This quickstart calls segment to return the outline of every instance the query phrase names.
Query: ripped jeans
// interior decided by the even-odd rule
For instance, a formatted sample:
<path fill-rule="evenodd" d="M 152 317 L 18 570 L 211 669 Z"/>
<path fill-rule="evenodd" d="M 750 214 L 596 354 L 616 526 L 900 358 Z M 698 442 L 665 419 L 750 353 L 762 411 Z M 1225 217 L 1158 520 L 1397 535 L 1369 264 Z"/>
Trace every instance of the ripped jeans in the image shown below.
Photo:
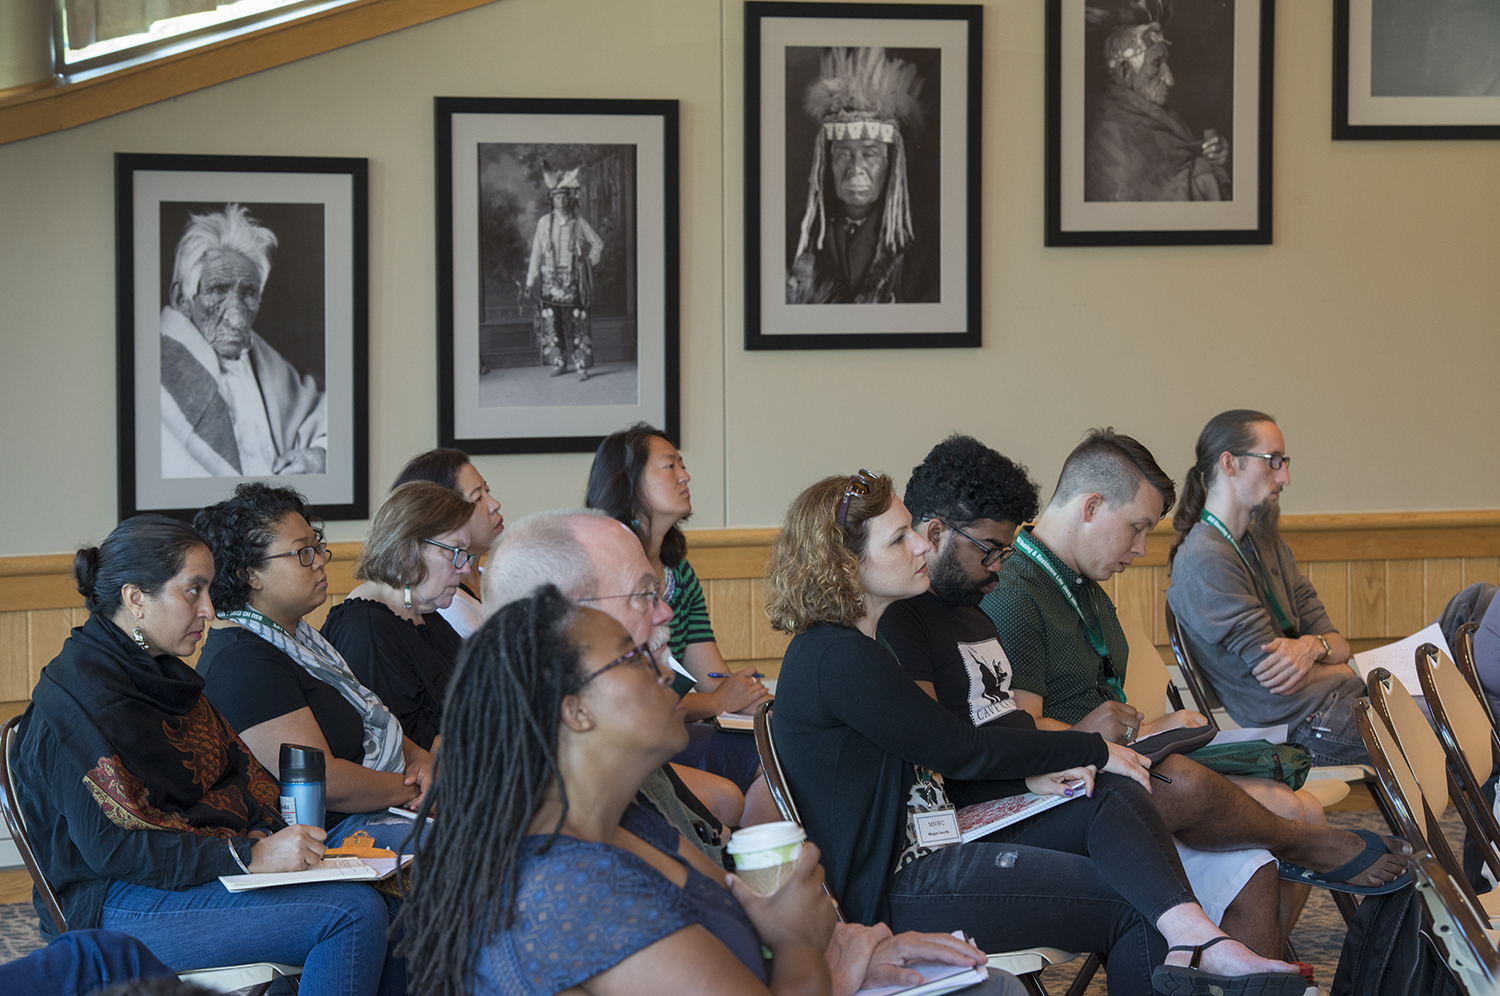
<path fill-rule="evenodd" d="M 1370 763 L 1366 748 L 1356 726 L 1351 707 L 1366 691 L 1361 680 L 1351 676 L 1350 680 L 1341 682 L 1318 706 L 1314 711 L 1299 723 L 1289 729 L 1287 742 L 1300 744 L 1306 747 L 1312 755 L 1314 765 L 1321 766 Z"/>

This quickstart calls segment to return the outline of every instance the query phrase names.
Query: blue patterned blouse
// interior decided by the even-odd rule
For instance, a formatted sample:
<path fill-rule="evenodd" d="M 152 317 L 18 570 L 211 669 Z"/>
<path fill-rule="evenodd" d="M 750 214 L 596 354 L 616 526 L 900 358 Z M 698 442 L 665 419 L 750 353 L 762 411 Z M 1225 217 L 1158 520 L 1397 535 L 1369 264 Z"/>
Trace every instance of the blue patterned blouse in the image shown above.
<path fill-rule="evenodd" d="M 614 846 L 559 836 L 545 854 L 528 853 L 522 858 L 513 927 L 498 933 L 477 953 L 473 994 L 477 996 L 551 996 L 596 976 L 653 943 L 685 927 L 698 923 L 715 936 L 762 982 L 767 981 L 760 941 L 742 908 L 729 892 L 685 862 L 687 881 L 680 889 L 639 857 Z M 678 832 L 659 816 L 632 804 L 621 821 L 621 826 L 677 860 Z M 546 840 L 545 835 L 526 838 L 532 850 Z"/>

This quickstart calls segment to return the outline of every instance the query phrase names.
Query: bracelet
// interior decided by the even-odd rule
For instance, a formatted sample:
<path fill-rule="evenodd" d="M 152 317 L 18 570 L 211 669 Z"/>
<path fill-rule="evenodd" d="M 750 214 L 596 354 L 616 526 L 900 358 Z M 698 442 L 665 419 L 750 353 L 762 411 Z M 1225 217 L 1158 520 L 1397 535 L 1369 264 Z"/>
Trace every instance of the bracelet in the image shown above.
<path fill-rule="evenodd" d="M 235 862 L 244 874 L 252 874 L 238 853 L 235 847 L 233 838 L 226 838 L 226 843 L 228 847 L 229 851 Z"/>

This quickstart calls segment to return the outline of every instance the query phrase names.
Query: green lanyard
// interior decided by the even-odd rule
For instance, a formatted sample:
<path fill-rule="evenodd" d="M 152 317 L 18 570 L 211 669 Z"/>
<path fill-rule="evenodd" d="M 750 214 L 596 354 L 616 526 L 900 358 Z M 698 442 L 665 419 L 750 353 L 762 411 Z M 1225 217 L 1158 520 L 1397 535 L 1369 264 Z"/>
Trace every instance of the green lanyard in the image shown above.
<path fill-rule="evenodd" d="M 1239 544 L 1221 520 L 1205 508 L 1200 513 L 1200 520 L 1207 523 L 1221 534 L 1231 546 L 1259 584 L 1261 590 L 1268 602 L 1283 636 L 1295 637 L 1297 631 L 1285 614 L 1263 571 L 1257 565 L 1253 565 Z M 1257 551 L 1257 562 L 1260 559 Z"/>
<path fill-rule="evenodd" d="M 295 641 L 295 636 L 274 620 L 248 605 L 244 608 L 239 610 L 227 611 L 217 613 L 218 618 L 231 620 L 246 619 L 260 622 L 268 627 L 280 632 L 289 638 Z"/>
<path fill-rule="evenodd" d="M 1098 632 L 1091 626 L 1080 604 L 1061 575 L 1043 549 L 1026 530 L 1017 531 L 1013 545 L 1016 549 L 1048 574 L 1077 614 L 1090 644 L 1100 659 L 1105 675 L 1104 680 L 1099 687 L 1102 692 L 1107 688 L 1113 701 L 1126 702 L 1123 684 L 1114 667 L 1111 656 L 1104 638 L 1101 618 Z"/>

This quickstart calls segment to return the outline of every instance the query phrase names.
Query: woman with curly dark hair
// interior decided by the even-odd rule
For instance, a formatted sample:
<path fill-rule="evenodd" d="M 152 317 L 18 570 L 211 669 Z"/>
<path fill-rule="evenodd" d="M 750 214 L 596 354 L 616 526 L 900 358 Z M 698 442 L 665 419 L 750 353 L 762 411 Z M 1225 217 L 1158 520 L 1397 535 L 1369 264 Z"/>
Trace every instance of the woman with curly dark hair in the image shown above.
<path fill-rule="evenodd" d="M 210 596 L 216 566 L 203 536 L 186 523 L 158 515 L 141 515 L 123 521 L 100 546 L 78 550 L 73 573 L 90 614 L 41 673 L 10 760 L 22 809 L 44 875 L 56 892 L 65 923 L 56 923 L 39 898 L 35 902 L 42 929 L 48 935 L 101 928 L 133 935 L 175 971 L 262 961 L 304 965 L 300 991 L 307 996 L 359 996 L 406 992 L 403 965 L 386 961 L 389 910 L 382 896 L 361 883 L 314 883 L 229 893 L 217 878 L 259 872 L 295 872 L 318 864 L 324 852 L 324 829 L 281 821 L 276 783 L 204 694 L 204 679 L 180 658 L 192 653 L 215 613 Z"/>
<path fill-rule="evenodd" d="M 887 607 L 928 590 L 927 543 L 886 476 L 863 472 L 818 481 L 794 500 L 772 548 L 767 574 L 767 611 L 774 627 L 794 635 L 781 669 L 774 726 L 782 765 L 809 837 L 821 846 L 830 887 L 847 914 L 863 922 L 888 918 L 893 929 L 965 929 L 988 951 L 1045 945 L 1107 953 L 1110 992 L 1195 991 L 1199 983 L 1237 992 L 1250 980 L 1265 994 L 1301 994 L 1306 985 L 1291 965 L 1262 958 L 1222 934 L 1197 904 L 1162 820 L 1144 793 L 1150 790 L 1144 758 L 1095 734 L 974 725 L 952 714 L 917 687 L 876 634 Z M 992 782 L 996 799 L 1028 791 L 1074 799 L 970 843 L 957 843 L 958 827 L 943 779 Z"/>
<path fill-rule="evenodd" d="M 229 719 L 259 761 L 275 774 L 283 742 L 321 748 L 326 756 L 326 826 L 336 840 L 359 829 L 369 833 L 387 847 L 399 846 L 409 822 L 382 824 L 388 806 L 415 806 L 429 787 L 431 755 L 403 734 L 399 721 L 379 698 L 357 679 L 342 656 L 304 617 L 326 601 L 329 552 L 313 510 L 296 490 L 255 482 L 238 485 L 233 498 L 199 511 L 194 522 L 210 543 L 217 570 L 212 590 L 221 618 L 234 624 L 211 630 L 198 665 L 208 699 Z"/>
<path fill-rule="evenodd" d="M 684 744 L 683 710 L 666 669 L 605 612 L 573 604 L 550 585 L 500 608 L 466 643 L 451 685 L 437 778 L 427 804 L 444 811 L 419 848 L 398 924 L 415 991 L 428 996 L 551 996 L 555 993 L 762 996 L 766 993 L 847 996 L 865 985 L 911 984 L 919 979 L 902 965 L 921 960 L 978 967 L 985 956 L 950 935 L 891 935 L 887 928 L 835 925 L 833 908 L 822 892 L 817 848 L 806 845 L 789 880 L 763 898 L 702 855 L 660 817 L 631 803 L 644 779 Z M 1020 986 L 1008 975 L 973 993 L 1014 994 Z"/>

